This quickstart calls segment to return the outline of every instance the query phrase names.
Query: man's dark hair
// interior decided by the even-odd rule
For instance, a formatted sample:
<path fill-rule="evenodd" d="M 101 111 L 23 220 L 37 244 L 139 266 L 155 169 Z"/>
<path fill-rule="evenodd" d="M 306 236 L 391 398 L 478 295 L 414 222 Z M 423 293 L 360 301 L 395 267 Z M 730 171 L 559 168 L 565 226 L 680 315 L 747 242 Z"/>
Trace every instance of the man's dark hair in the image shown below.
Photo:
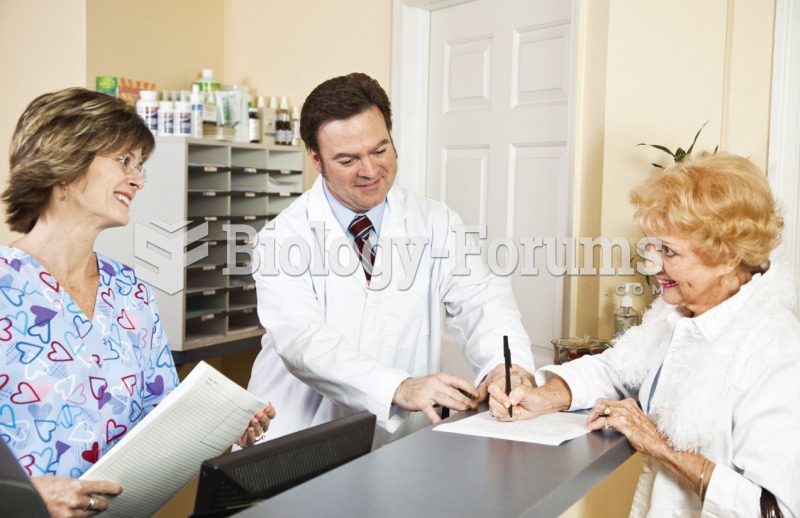
<path fill-rule="evenodd" d="M 385 91 L 376 80 L 363 73 L 352 73 L 347 75 L 333 78 L 326 81 L 317 86 L 309 95 L 303 105 L 301 113 L 301 136 L 307 148 L 319 154 L 318 133 L 320 127 L 325 123 L 331 121 L 348 119 L 374 106 L 378 108 L 383 116 L 388 131 L 391 132 L 392 126 L 390 101 Z"/>

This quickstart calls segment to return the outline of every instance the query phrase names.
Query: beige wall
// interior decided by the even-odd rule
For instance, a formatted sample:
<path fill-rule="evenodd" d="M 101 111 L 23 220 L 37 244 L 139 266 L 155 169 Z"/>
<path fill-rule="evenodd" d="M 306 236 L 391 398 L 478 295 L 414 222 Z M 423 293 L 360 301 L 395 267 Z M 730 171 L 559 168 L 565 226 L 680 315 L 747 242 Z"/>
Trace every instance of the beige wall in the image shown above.
<path fill-rule="evenodd" d="M 586 17 L 588 39 L 594 34 L 594 46 L 585 51 L 605 64 L 605 70 L 591 59 L 585 63 L 586 81 L 595 86 L 582 91 L 584 107 L 578 117 L 578 181 L 577 236 L 625 237 L 634 245 L 641 236 L 628 200 L 630 189 L 655 171 L 650 162 L 667 164 L 669 156 L 650 148 L 635 146 L 641 141 L 686 149 L 700 126 L 707 121 L 696 148 L 712 150 L 715 146 L 751 157 L 763 169 L 767 163 L 774 0 L 661 0 L 653 3 L 636 0 L 600 0 L 585 3 L 600 16 Z M 572 303 L 576 318 L 571 329 L 581 335 L 585 332 L 606 338 L 612 334 L 612 316 L 620 302 L 613 289 L 621 282 L 633 280 L 643 282 L 643 278 L 601 277 L 575 280 L 573 284 L 579 298 Z M 636 306 L 642 310 L 652 297 L 634 297 Z M 599 40 L 607 27 L 606 44 Z M 605 46 L 606 57 L 598 56 Z M 601 15 L 607 11 L 607 24 Z"/>
<path fill-rule="evenodd" d="M 8 175 L 8 146 L 17 120 L 30 101 L 39 94 L 70 86 L 83 84 L 86 66 L 85 53 L 86 44 L 85 0 L 54 1 L 37 1 L 0 0 L 0 67 L 3 84 L 0 99 L 0 185 L 4 191 Z M 4 224 L 0 224 L 0 243 L 6 244 L 13 239 L 13 235 Z"/>
<path fill-rule="evenodd" d="M 223 74 L 225 35 L 224 31 L 225 3 L 221 0 L 86 0 L 87 39 L 85 84 L 93 89 L 96 77 L 102 75 L 122 77 L 154 82 L 158 90 L 191 89 L 191 83 L 199 77 L 203 68 L 213 68 L 218 78 Z"/>
<path fill-rule="evenodd" d="M 295 0 L 291 1 L 265 0 L 225 0 L 225 53 L 224 80 L 229 83 L 239 83 L 247 85 L 259 95 L 288 95 L 291 105 L 301 105 L 308 93 L 323 80 L 355 71 L 367 73 L 376 79 L 388 90 L 390 77 L 391 33 L 391 0 Z"/>
<path fill-rule="evenodd" d="M 574 110 L 578 120 L 573 137 L 574 143 L 574 179 L 572 204 L 574 208 L 572 230 L 574 236 L 601 236 L 599 215 L 602 207 L 602 171 L 604 144 L 605 103 L 600 101 L 606 97 L 606 80 L 609 6 L 607 0 L 582 2 L 575 25 L 578 33 L 576 48 Z M 572 278 L 569 284 L 572 320 L 568 324 L 568 336 L 597 336 L 599 308 L 598 303 L 599 276 L 581 276 Z"/>

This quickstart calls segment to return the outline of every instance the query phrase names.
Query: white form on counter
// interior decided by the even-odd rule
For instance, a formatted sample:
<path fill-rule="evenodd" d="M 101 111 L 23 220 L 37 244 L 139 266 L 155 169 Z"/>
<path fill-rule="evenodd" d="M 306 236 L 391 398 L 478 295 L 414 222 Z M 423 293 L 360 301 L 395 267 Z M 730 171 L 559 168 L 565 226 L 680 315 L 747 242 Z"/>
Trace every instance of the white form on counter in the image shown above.
<path fill-rule="evenodd" d="M 486 411 L 467 418 L 450 423 L 444 423 L 437 426 L 433 430 L 479 436 L 556 446 L 566 441 L 588 433 L 586 426 L 586 414 L 580 414 L 561 412 L 539 416 L 529 420 L 502 422 L 493 417 Z"/>

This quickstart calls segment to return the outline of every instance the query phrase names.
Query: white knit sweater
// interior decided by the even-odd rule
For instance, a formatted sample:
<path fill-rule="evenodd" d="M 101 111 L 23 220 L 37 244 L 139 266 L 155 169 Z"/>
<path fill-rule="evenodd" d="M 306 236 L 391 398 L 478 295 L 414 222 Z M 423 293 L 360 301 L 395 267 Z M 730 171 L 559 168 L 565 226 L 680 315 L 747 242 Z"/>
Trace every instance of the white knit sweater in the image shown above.
<path fill-rule="evenodd" d="M 786 516 L 800 516 L 800 323 L 792 312 L 796 297 L 791 270 L 785 260 L 775 259 L 766 274 L 754 276 L 737 294 L 696 318 L 681 317 L 676 307 L 658 298 L 645 315 L 643 324 L 628 331 L 613 348 L 598 356 L 585 357 L 561 366 L 548 366 L 537 372 L 537 382 L 544 383 L 547 371 L 561 376 L 572 389 L 572 410 L 591 407 L 598 398 L 638 397 L 641 406 L 675 449 L 699 452 L 717 464 L 708 486 L 702 516 L 758 516 L 758 502 L 762 486 L 771 490 L 777 497 Z M 646 457 L 630 516 L 701 516 L 701 502 L 694 489 L 685 487 L 657 461 Z M 662 372 L 651 400 L 651 388 L 659 366 Z"/>

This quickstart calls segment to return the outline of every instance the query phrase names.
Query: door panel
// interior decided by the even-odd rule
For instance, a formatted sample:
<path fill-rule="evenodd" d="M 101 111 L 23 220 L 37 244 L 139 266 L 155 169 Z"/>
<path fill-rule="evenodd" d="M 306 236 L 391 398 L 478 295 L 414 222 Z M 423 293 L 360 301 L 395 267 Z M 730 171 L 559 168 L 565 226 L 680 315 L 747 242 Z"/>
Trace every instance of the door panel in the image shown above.
<path fill-rule="evenodd" d="M 444 200 L 452 209 L 457 211 L 465 222 L 484 224 L 486 220 L 486 208 L 485 199 L 482 194 L 486 191 L 488 158 L 488 148 L 470 148 L 444 149 L 442 153 L 442 160 L 444 165 L 442 182 L 443 190 L 446 194 Z"/>
<path fill-rule="evenodd" d="M 480 243 L 485 257 L 491 250 L 500 269 L 508 266 L 508 241 L 499 247 L 496 238 L 512 237 L 518 263 L 510 277 L 526 327 L 534 345 L 550 348 L 549 341 L 562 333 L 564 277 L 548 273 L 547 254 L 551 254 L 551 262 L 563 265 L 562 237 L 567 235 L 569 207 L 570 172 L 567 149 L 569 138 L 572 2 L 557 0 L 476 0 L 431 12 L 429 71 L 427 194 L 457 210 L 467 224 L 487 225 L 487 239 Z M 467 375 L 460 351 L 446 342 L 443 354 L 443 370 Z M 538 237 L 543 245 L 526 251 L 532 264 L 525 264 L 526 243 L 534 243 Z M 527 275 L 537 268 L 538 275 Z"/>

